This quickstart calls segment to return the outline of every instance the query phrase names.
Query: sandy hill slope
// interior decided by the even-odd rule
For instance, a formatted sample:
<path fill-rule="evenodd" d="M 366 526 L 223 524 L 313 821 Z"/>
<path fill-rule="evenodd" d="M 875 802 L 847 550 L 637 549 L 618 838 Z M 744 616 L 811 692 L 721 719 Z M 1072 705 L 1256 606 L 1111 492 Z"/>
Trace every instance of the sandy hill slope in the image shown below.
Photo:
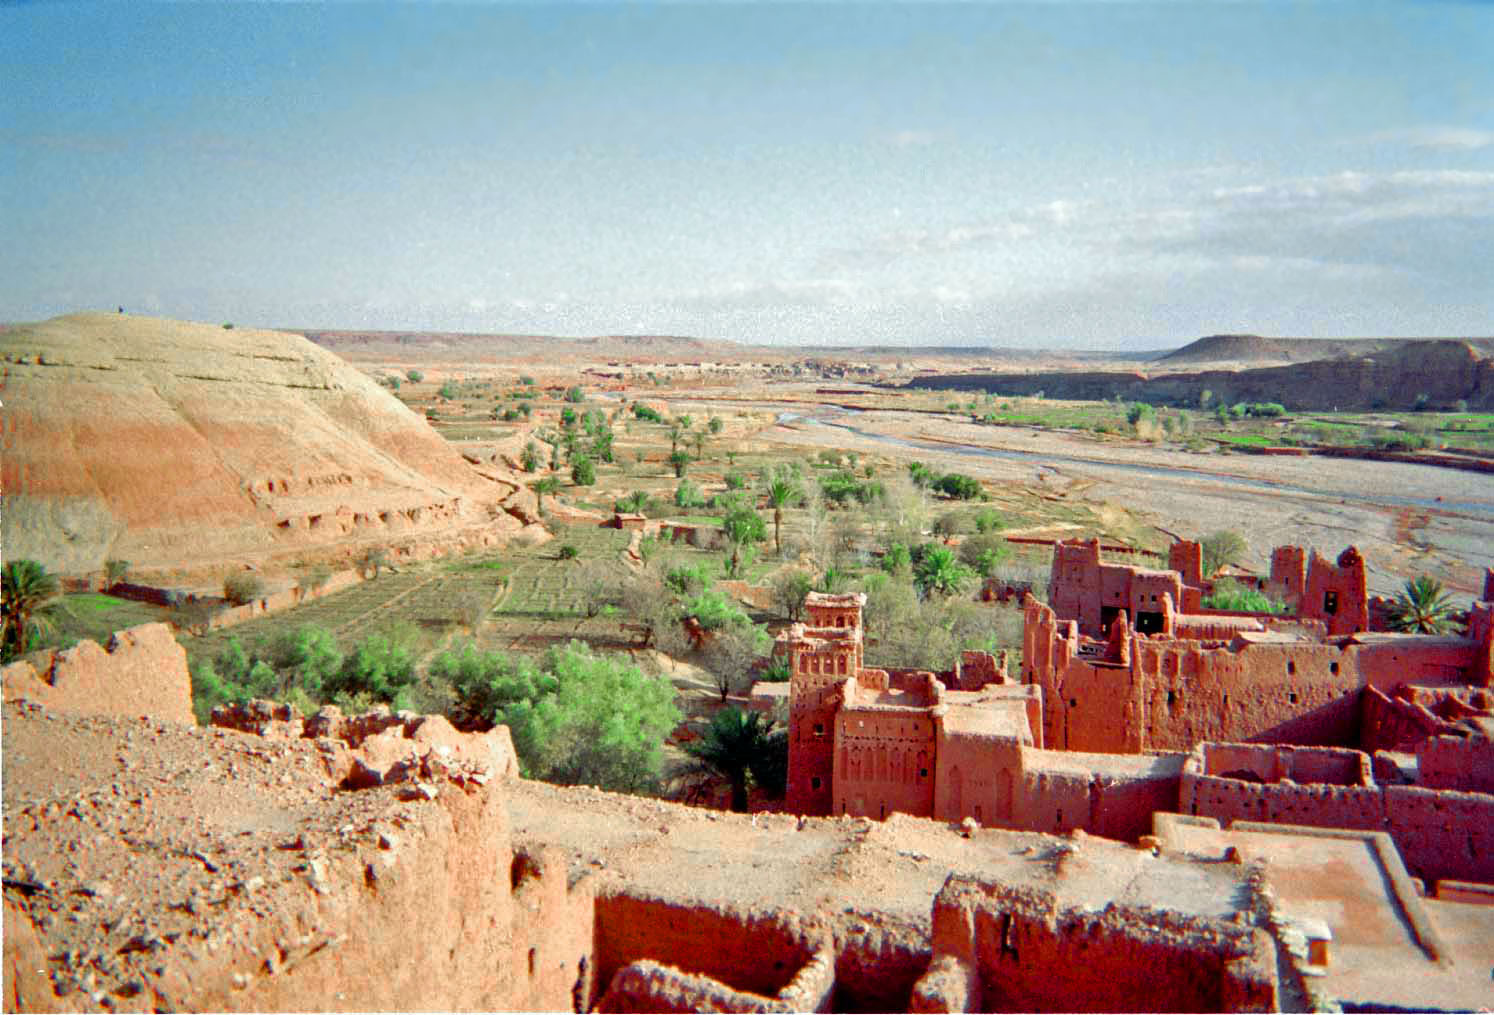
<path fill-rule="evenodd" d="M 392 546 L 397 558 L 426 555 L 440 542 L 497 543 L 523 524 L 506 509 L 528 491 L 480 476 L 418 416 L 369 378 L 298 335 L 90 312 L 1 331 L 0 481 L 4 489 L 3 538 L 6 557 L 34 557 L 61 573 L 92 573 L 110 556 L 130 560 L 137 568 L 192 571 L 234 562 L 284 562 L 297 556 L 350 557 L 363 546 Z"/>

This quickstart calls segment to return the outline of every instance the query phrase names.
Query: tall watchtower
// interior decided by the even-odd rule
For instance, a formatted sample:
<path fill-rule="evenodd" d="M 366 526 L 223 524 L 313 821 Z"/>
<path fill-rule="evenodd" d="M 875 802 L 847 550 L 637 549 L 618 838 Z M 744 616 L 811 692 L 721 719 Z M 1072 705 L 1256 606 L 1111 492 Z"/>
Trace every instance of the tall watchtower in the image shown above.
<path fill-rule="evenodd" d="M 858 675 L 862 664 L 863 636 L 860 616 L 866 600 L 863 593 L 836 595 L 810 592 L 805 601 L 808 624 L 796 624 L 780 635 L 774 653 L 787 658 L 791 669 L 790 696 L 789 768 L 786 801 L 789 810 L 803 814 L 829 815 L 833 800 L 834 719 L 840 705 L 840 687 L 847 679 Z"/>

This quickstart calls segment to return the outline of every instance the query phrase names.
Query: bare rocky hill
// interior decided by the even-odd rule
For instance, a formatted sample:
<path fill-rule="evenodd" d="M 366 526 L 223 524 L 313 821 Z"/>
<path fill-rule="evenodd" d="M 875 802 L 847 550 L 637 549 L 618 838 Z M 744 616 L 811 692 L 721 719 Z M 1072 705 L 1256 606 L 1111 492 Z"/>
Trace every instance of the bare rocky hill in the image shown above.
<path fill-rule="evenodd" d="M 919 386 L 991 391 L 1002 395 L 1031 395 L 1041 391 L 1048 397 L 1093 400 L 1117 399 L 1195 406 L 1206 389 L 1217 402 L 1278 402 L 1293 410 L 1344 410 L 1411 409 L 1423 401 L 1432 408 L 1451 408 L 1461 401 L 1474 410 L 1494 409 L 1494 358 L 1481 342 L 1454 340 L 1404 340 L 1371 355 L 1360 355 L 1251 369 L 1218 369 L 1195 372 L 1090 371 L 921 375 L 916 382 Z"/>
<path fill-rule="evenodd" d="M 109 557 L 129 560 L 139 569 L 206 571 L 237 563 L 286 561 L 304 555 L 345 558 L 374 545 L 394 547 L 396 557 L 426 555 L 439 545 L 499 543 L 532 520 L 523 502 L 529 494 L 518 482 L 481 476 L 421 418 L 366 376 L 299 335 L 90 312 L 0 332 L 3 481 L 6 498 L 2 534 L 7 557 L 34 557 L 58 573 L 92 573 Z"/>

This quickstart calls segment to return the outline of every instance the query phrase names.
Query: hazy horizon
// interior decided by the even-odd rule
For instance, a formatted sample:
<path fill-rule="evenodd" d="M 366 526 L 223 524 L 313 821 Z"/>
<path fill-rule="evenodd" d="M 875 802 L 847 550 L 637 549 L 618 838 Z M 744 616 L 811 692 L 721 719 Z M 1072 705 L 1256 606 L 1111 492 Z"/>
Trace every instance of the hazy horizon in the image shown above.
<path fill-rule="evenodd" d="M 260 327 L 556 336 L 664 335 L 765 345 L 1003 347 L 1136 351 L 1175 348 L 1207 335 L 1247 333 L 1275 337 L 1481 337 L 1494 327 L 1494 5 L 1443 3 L 510 4 L 37 4 L 0 7 L 0 31 L 9 43 L 0 181 L 10 240 L 0 257 L 0 320 L 37 320 L 89 307 Z"/>

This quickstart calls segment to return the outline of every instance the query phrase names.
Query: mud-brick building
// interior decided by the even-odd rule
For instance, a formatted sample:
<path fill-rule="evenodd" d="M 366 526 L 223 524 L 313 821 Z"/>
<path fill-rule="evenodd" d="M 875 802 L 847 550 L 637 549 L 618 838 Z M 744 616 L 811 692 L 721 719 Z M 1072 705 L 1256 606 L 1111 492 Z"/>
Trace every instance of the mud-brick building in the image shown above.
<path fill-rule="evenodd" d="M 1059 750 L 1117 753 L 1188 751 L 1200 741 L 1257 742 L 1357 746 L 1369 687 L 1394 698 L 1405 688 L 1489 687 L 1491 679 L 1494 602 L 1474 603 L 1467 635 L 1421 636 L 1369 632 L 1363 558 L 1350 546 L 1333 565 L 1315 554 L 1309 561 L 1297 547 L 1280 547 L 1273 555 L 1272 588 L 1297 595 L 1296 615 L 1247 614 L 1189 608 L 1202 590 L 1183 572 L 1158 572 L 1099 562 L 1096 542 L 1060 544 L 1055 553 L 1052 606 L 1026 601 L 1022 681 L 1042 688 L 1044 744 Z M 1104 621 L 1105 638 L 1087 636 L 1085 627 Z M 1130 615 L 1147 622 L 1132 626 Z"/>
<path fill-rule="evenodd" d="M 1119 614 L 1126 613 L 1134 630 L 1148 635 L 1162 631 L 1164 599 L 1170 599 L 1175 612 L 1186 615 L 1213 614 L 1202 609 L 1201 600 L 1213 587 L 1202 575 L 1202 548 L 1198 542 L 1179 540 L 1170 547 L 1168 569 L 1153 569 L 1103 562 L 1098 539 L 1056 543 L 1051 570 L 1049 603 L 1059 618 L 1076 621 L 1081 636 L 1103 637 Z M 1347 548 L 1334 563 L 1294 545 L 1274 549 L 1269 577 L 1253 579 L 1255 584 L 1286 605 L 1295 619 L 1321 621 L 1330 636 L 1370 630 L 1364 559 L 1354 547 Z"/>

